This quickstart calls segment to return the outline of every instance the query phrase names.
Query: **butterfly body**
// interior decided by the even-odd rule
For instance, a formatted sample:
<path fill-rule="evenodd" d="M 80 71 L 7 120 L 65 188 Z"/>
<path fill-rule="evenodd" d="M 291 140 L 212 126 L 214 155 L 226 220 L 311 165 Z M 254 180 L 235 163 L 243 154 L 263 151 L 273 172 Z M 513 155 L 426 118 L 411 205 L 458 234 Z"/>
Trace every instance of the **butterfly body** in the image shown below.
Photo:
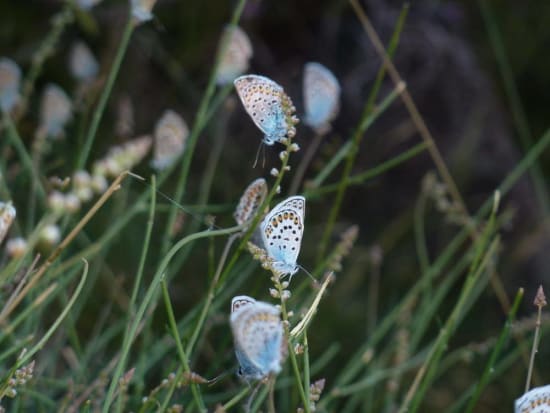
<path fill-rule="evenodd" d="M 304 227 L 305 209 L 305 198 L 301 196 L 293 196 L 280 203 L 263 219 L 261 230 L 263 243 L 268 255 L 273 261 L 272 266 L 276 271 L 282 274 L 291 276 L 297 272 L 299 268 L 297 264 L 297 260 L 300 250 Z"/>
<path fill-rule="evenodd" d="M 258 75 L 243 75 L 234 80 L 234 84 L 245 109 L 255 124 L 264 134 L 263 142 L 267 145 L 272 145 L 276 142 L 280 142 L 289 134 L 293 135 L 294 131 L 293 125 L 288 123 L 288 118 L 292 116 L 292 112 L 293 108 L 290 99 L 286 96 L 282 87 L 272 80 L 266 77 Z"/>
<path fill-rule="evenodd" d="M 281 364 L 285 355 L 285 348 L 283 327 L 278 308 L 270 304 L 258 301 L 248 296 L 235 296 L 232 301 L 230 322 L 235 344 L 235 353 L 240 366 L 238 374 L 246 380 L 260 380 L 271 374 L 278 374 L 281 370 Z"/>
<path fill-rule="evenodd" d="M 309 126 L 320 132 L 326 131 L 329 127 L 329 123 L 335 118 L 339 110 L 339 106 L 340 86 L 338 81 L 331 71 L 319 63 L 313 62 L 308 62 L 304 68 L 304 78 L 303 91 L 306 114 L 304 122 Z"/>

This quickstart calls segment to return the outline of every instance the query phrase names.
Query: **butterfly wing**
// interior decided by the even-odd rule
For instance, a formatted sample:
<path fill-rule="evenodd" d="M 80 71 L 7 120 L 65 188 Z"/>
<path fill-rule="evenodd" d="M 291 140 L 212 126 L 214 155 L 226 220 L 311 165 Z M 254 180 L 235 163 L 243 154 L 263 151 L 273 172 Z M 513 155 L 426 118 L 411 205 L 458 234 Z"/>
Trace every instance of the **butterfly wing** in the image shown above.
<path fill-rule="evenodd" d="M 251 42 L 245 32 L 237 26 L 228 26 L 224 31 L 220 44 L 221 48 L 225 47 L 224 54 L 220 56 L 220 61 L 217 74 L 217 84 L 226 84 L 233 81 L 236 77 L 240 75 L 248 69 L 250 59 L 253 53 Z"/>
<path fill-rule="evenodd" d="M 303 87 L 304 101 L 306 112 L 305 123 L 315 129 L 321 129 L 325 127 L 332 121 L 339 111 L 340 84 L 332 72 L 322 65 L 314 62 L 310 62 L 305 65 L 304 72 L 304 82 Z"/>
<path fill-rule="evenodd" d="M 531 390 L 525 394 L 515 401 L 515 413 L 550 413 L 550 385 L 545 385 L 547 386 L 538 387 Z"/>
<path fill-rule="evenodd" d="M 294 274 L 298 269 L 296 263 L 300 250 L 304 227 L 305 207 L 305 198 L 301 196 L 293 196 L 278 204 L 265 218 L 262 225 L 262 237 L 265 248 L 268 254 L 274 261 L 274 268 L 284 274 Z"/>
<path fill-rule="evenodd" d="M 181 154 L 184 150 L 189 131 L 188 127 L 182 117 L 173 111 L 167 110 L 157 123 L 154 136 L 155 139 L 152 166 L 156 169 L 160 170 L 164 169 L 174 162 Z"/>
<path fill-rule="evenodd" d="M 231 314 L 230 321 L 235 343 L 236 355 L 239 361 L 241 374 L 247 379 L 261 379 L 271 373 L 280 373 L 282 359 L 283 329 L 279 309 L 271 304 L 260 302 L 246 302 L 249 297 L 245 297 L 245 304 L 241 306 Z"/>
<path fill-rule="evenodd" d="M 267 195 L 267 185 L 265 179 L 261 178 L 258 178 L 249 185 L 242 196 L 234 213 L 234 217 L 237 224 L 241 225 L 249 221 L 254 215 L 264 200 Z"/>
<path fill-rule="evenodd" d="M 263 76 L 255 75 L 244 75 L 236 79 L 234 83 L 239 96 L 247 112 L 257 127 L 265 134 L 264 141 L 267 145 L 271 145 L 275 142 L 279 141 L 286 135 L 288 128 L 284 111 L 282 105 L 283 88 L 273 81 Z"/>
<path fill-rule="evenodd" d="M 254 298 L 248 296 L 242 295 L 238 295 L 240 296 L 236 296 L 232 299 L 231 308 L 231 313 L 233 313 L 245 306 L 248 305 L 253 304 L 257 302 Z"/>

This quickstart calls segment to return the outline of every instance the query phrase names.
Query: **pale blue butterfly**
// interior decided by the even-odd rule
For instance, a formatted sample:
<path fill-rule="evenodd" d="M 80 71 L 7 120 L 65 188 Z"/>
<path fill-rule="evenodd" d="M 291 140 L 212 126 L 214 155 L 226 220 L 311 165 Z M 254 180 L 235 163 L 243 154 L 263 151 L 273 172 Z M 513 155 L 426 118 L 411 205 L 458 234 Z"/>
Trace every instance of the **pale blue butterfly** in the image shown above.
<path fill-rule="evenodd" d="M 305 198 L 302 196 L 292 196 L 278 204 L 270 211 L 264 219 L 261 226 L 261 231 L 263 243 L 268 255 L 273 261 L 272 265 L 273 269 L 282 274 L 291 276 L 297 272 L 299 268 L 297 264 L 297 260 L 300 250 L 304 228 L 305 208 Z"/>
<path fill-rule="evenodd" d="M 278 374 L 281 370 L 281 366 L 286 354 L 283 326 L 280 316 L 280 310 L 275 306 L 264 302 L 256 301 L 253 297 L 244 296 L 237 296 L 232 299 L 230 321 L 235 347 L 235 353 L 240 366 L 237 374 L 245 380 L 261 380 L 271 374 Z"/>
<path fill-rule="evenodd" d="M 291 138 L 295 135 L 295 129 L 293 125 L 298 120 L 292 116 L 295 109 L 290 99 L 285 93 L 282 87 L 272 80 L 266 77 L 258 75 L 243 75 L 234 80 L 234 84 L 245 109 L 256 125 L 265 135 L 263 141 L 266 145 L 272 145 L 276 142 L 280 142 L 287 136 Z"/>
<path fill-rule="evenodd" d="M 547 386 L 538 387 L 531 390 L 525 394 L 515 401 L 515 413 L 546 413 L 550 412 L 550 385 L 545 385 Z"/>
<path fill-rule="evenodd" d="M 19 99 L 19 88 L 21 77 L 21 71 L 19 67 L 15 62 L 8 58 L 0 58 L 0 109 L 7 112 L 11 111 Z"/>
<path fill-rule="evenodd" d="M 303 92 L 306 115 L 304 121 L 307 125 L 320 133 L 325 132 L 330 128 L 329 123 L 337 116 L 339 109 L 340 86 L 338 81 L 331 71 L 319 63 L 314 62 L 310 62 L 305 65 L 304 70 Z"/>
<path fill-rule="evenodd" d="M 219 63 L 216 76 L 217 84 L 224 85 L 230 83 L 247 70 L 249 66 L 249 61 L 253 54 L 252 45 L 246 33 L 240 27 L 236 26 L 227 26 L 224 30 L 220 43 L 219 59 Z"/>

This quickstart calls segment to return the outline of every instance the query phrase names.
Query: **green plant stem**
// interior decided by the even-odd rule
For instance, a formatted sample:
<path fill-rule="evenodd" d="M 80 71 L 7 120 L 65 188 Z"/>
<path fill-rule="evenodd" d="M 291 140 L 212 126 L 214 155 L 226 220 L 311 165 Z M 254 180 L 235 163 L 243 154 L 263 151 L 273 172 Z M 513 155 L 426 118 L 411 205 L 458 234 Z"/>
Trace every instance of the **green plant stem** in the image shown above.
<path fill-rule="evenodd" d="M 101 121 L 104 113 L 107 102 L 111 94 L 113 86 L 120 70 L 122 62 L 126 52 L 133 32 L 136 26 L 132 17 L 129 12 L 127 22 L 123 32 L 122 37 L 112 64 L 105 84 L 94 112 L 92 118 L 84 143 L 78 157 L 76 164 L 76 171 L 84 168 L 88 159 L 92 147 Z"/>
<path fill-rule="evenodd" d="M 32 63 L 27 75 L 22 86 L 22 96 L 20 105 L 21 109 L 17 115 L 19 119 L 26 111 L 30 97 L 34 90 L 35 83 L 39 76 L 46 60 L 55 52 L 57 44 L 65 27 L 73 21 L 74 17 L 70 0 L 66 1 L 61 11 L 52 18 L 52 28 L 32 58 Z"/>
<path fill-rule="evenodd" d="M 42 180 L 39 173 L 36 168 L 17 130 L 13 121 L 8 113 L 3 112 L 2 117 L 7 129 L 7 136 L 31 177 L 31 181 L 35 184 L 39 195 L 42 201 L 44 201 L 46 197 L 46 193 L 42 184 Z"/>
<path fill-rule="evenodd" d="M 283 318 L 283 324 L 285 332 L 285 337 L 287 337 L 288 343 L 288 351 L 295 378 L 296 385 L 297 385 L 302 402 L 304 406 L 304 411 L 307 413 L 311 413 L 309 399 L 306 395 L 302 381 L 295 352 L 290 338 L 288 314 L 286 307 L 286 302 L 283 298 L 283 287 L 279 279 L 274 274 L 275 286 L 276 287 L 280 298 L 281 313 Z"/>
<path fill-rule="evenodd" d="M 304 156 L 296 169 L 288 192 L 289 196 L 297 193 L 299 185 L 302 181 L 308 166 L 311 162 L 321 143 L 325 135 L 321 133 L 316 133 L 314 139 L 309 145 Z"/>
<path fill-rule="evenodd" d="M 427 147 L 425 143 L 419 143 L 398 155 L 376 166 L 361 173 L 359 173 L 348 178 L 348 182 L 347 186 L 358 185 L 364 184 L 368 180 L 373 178 L 398 166 L 402 163 L 410 159 L 411 159 L 425 151 Z M 306 189 L 304 196 L 307 198 L 312 198 L 318 196 L 327 194 L 339 190 L 339 183 L 331 184 L 317 188 Z"/>
<path fill-rule="evenodd" d="M 176 186 L 176 191 L 173 198 L 177 204 L 181 202 L 187 188 L 187 180 L 194 152 L 200 133 L 209 117 L 209 105 L 216 87 L 216 77 L 220 60 L 220 55 L 224 52 L 227 45 L 222 45 L 222 51 L 217 57 L 205 92 L 201 101 L 197 112 L 196 119 L 189 137 L 187 143 L 183 158 L 180 174 Z M 177 213 L 176 204 L 173 204 L 169 212 L 167 220 L 166 228 L 161 246 L 161 252 L 165 252 L 169 247 L 172 230 L 175 222 Z M 239 0 L 231 18 L 230 25 L 237 25 L 247 0 Z"/>
<path fill-rule="evenodd" d="M 509 312 L 507 320 L 503 329 L 488 361 L 481 377 L 477 385 L 473 395 L 466 408 L 465 413 L 472 413 L 476 403 L 481 395 L 482 391 L 488 383 L 495 367 L 496 362 L 505 343 L 509 336 L 510 330 L 518 310 L 525 291 L 521 287 L 517 293 L 513 304 Z"/>
<path fill-rule="evenodd" d="M 113 375 L 102 409 L 103 413 L 108 413 L 120 378 L 123 372 L 124 367 L 129 354 L 129 351 L 137 330 L 145 312 L 156 293 L 162 279 L 164 278 L 166 269 L 174 255 L 187 244 L 198 239 L 217 236 L 227 235 L 240 230 L 240 227 L 232 227 L 227 229 L 215 230 L 209 230 L 192 234 L 178 241 L 168 252 L 163 258 L 145 295 L 144 299 L 137 312 L 133 322 L 126 332 L 123 342 L 120 358 L 116 369 Z"/>
<path fill-rule="evenodd" d="M 493 48 L 503 82 L 504 88 L 509 102 L 517 133 L 524 151 L 526 151 L 533 146 L 533 138 L 528 124 L 527 119 L 516 84 L 514 80 L 514 75 L 496 22 L 492 13 L 490 2 L 483 0 L 479 0 L 478 2 L 492 48 Z M 548 191 L 548 186 L 545 180 L 544 175 L 538 162 L 534 162 L 530 168 L 530 173 L 538 199 L 543 211 L 547 217 L 550 212 L 550 201 Z"/>
<path fill-rule="evenodd" d="M 165 280 L 161 281 L 162 292 L 170 327 L 175 341 L 179 357 L 183 367 L 183 370 L 191 376 L 191 370 L 189 365 L 188 358 L 183 348 L 181 339 L 178 330 L 167 286 Z M 207 410 L 197 384 L 191 382 L 190 384 L 192 393 L 195 401 L 201 412 L 206 412 Z M 161 411 L 165 411 L 166 405 L 161 406 Z M 167 404 L 169 400 L 167 398 L 164 403 Z"/>
<path fill-rule="evenodd" d="M 386 67 L 384 64 L 378 71 L 374 85 L 363 111 L 361 119 L 352 136 L 352 146 L 347 155 L 339 185 L 333 204 L 328 216 L 326 225 L 318 247 L 318 261 L 325 255 L 329 240 L 332 234 L 334 225 L 339 212 L 348 183 L 359 149 L 364 134 L 370 123 L 368 122 L 369 116 L 373 110 L 377 96 L 386 72 Z M 391 58 L 396 50 L 408 11 L 408 3 L 406 3 L 402 9 L 390 41 L 387 54 Z M 396 85 L 396 88 L 400 94 L 402 90 Z"/>
<path fill-rule="evenodd" d="M 428 386 L 434 374 L 440 359 L 447 346 L 448 341 L 456 329 L 458 324 L 464 313 L 464 310 L 477 283 L 479 278 L 493 257 L 497 249 L 498 244 L 498 237 L 488 249 L 481 263 L 467 278 L 459 298 L 451 314 L 440 332 L 423 365 L 417 373 L 416 377 L 399 409 L 398 413 L 416 412 L 420 405 Z"/>
<path fill-rule="evenodd" d="M 150 197 L 151 195 L 149 213 L 147 223 L 143 245 L 142 252 L 140 256 L 140 259 L 132 293 L 128 313 L 129 317 L 134 317 L 135 304 L 140 287 L 144 269 L 151 238 L 152 231 L 154 223 L 155 210 L 156 206 L 156 178 L 154 174 L 151 178 Z"/>
<path fill-rule="evenodd" d="M 528 392 L 531 384 L 531 380 L 533 371 L 535 357 L 538 352 L 539 345 L 540 339 L 540 330 L 542 311 L 542 306 L 538 306 L 537 320 L 531 353 L 525 387 L 525 392 Z"/>
<path fill-rule="evenodd" d="M 21 358 L 16 364 L 16 369 L 24 365 L 31 360 L 31 359 L 37 352 L 43 348 L 45 344 L 57 329 L 70 311 L 80 294 L 86 282 L 88 270 L 88 262 L 84 260 L 84 267 L 81 279 L 74 293 L 64 309 L 38 343 Z"/>

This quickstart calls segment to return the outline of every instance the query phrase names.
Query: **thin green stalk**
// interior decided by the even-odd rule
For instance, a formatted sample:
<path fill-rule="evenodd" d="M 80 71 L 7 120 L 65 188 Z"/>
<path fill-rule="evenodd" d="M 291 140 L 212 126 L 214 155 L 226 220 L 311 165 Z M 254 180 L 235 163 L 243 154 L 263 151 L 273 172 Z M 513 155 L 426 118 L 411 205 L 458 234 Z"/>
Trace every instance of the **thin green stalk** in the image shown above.
<path fill-rule="evenodd" d="M 515 318 L 525 291 L 521 287 L 517 293 L 511 309 L 509 312 L 507 320 L 503 328 L 496 344 L 486 365 L 480 380 L 476 386 L 474 393 L 466 408 L 465 413 L 471 413 L 473 410 L 483 390 L 488 383 L 493 373 L 497 359 L 508 338 L 512 324 Z"/>
<path fill-rule="evenodd" d="M 296 384 L 298 388 L 301 399 L 304 406 L 304 411 L 307 413 L 311 412 L 309 401 L 309 399 L 306 395 L 302 381 L 295 352 L 290 337 L 288 314 L 286 308 L 286 303 L 283 292 L 283 287 L 279 279 L 274 274 L 275 282 L 275 287 L 277 288 L 279 297 L 281 297 L 280 303 L 284 329 L 288 342 L 288 352 L 291 362 Z"/>
<path fill-rule="evenodd" d="M 44 201 L 46 197 L 46 193 L 42 184 L 42 180 L 39 173 L 36 168 L 17 130 L 13 121 L 8 113 L 4 112 L 2 117 L 7 129 L 7 136 L 17 153 L 26 169 L 31 177 L 31 181 L 35 183 L 41 200 Z"/>
<path fill-rule="evenodd" d="M 288 193 L 289 196 L 297 193 L 299 185 L 302 181 L 306 171 L 319 147 L 325 135 L 324 133 L 316 133 L 313 141 L 309 144 L 305 154 L 302 158 L 301 161 L 295 171 Z"/>
<path fill-rule="evenodd" d="M 29 362 L 35 354 L 43 348 L 45 344 L 63 321 L 73 306 L 80 294 L 86 282 L 88 270 L 88 262 L 83 259 L 84 267 L 81 279 L 74 293 L 64 309 L 38 343 L 29 350 L 16 364 L 16 368 L 19 368 Z"/>
<path fill-rule="evenodd" d="M 319 244 L 318 255 L 319 260 L 323 257 L 327 248 L 329 240 L 332 234 L 334 225 L 342 203 L 345 191 L 348 185 L 348 180 L 353 168 L 365 130 L 369 125 L 368 120 L 370 115 L 373 110 L 377 96 L 386 72 L 386 65 L 382 65 L 378 72 L 373 88 L 367 101 L 362 114 L 361 119 L 352 136 L 352 147 L 348 153 L 339 185 L 333 204 L 328 216 L 324 231 Z M 408 3 L 405 3 L 398 18 L 396 25 L 388 46 L 387 55 L 391 58 L 396 50 L 399 40 L 409 8 Z M 401 93 L 400 87 L 395 86 L 399 94 Z"/>
<path fill-rule="evenodd" d="M 188 360 L 188 358 L 183 348 L 181 338 L 179 334 L 169 294 L 165 280 L 161 281 L 162 292 L 170 327 L 175 341 L 179 357 L 183 367 L 183 370 L 190 375 L 191 371 Z M 201 412 L 207 412 L 200 390 L 195 382 L 190 384 L 194 399 Z M 167 398 L 161 407 L 161 411 L 165 411 L 168 400 Z"/>
<path fill-rule="evenodd" d="M 145 295 L 144 299 L 137 312 L 132 324 L 128 329 L 125 335 L 119 361 L 116 369 L 113 375 L 102 409 L 103 413 L 108 413 L 117 387 L 129 354 L 130 348 L 143 317 L 159 286 L 162 279 L 164 278 L 166 269 L 176 253 L 187 244 L 198 239 L 217 236 L 227 235 L 240 230 L 240 227 L 232 227 L 227 229 L 215 230 L 209 230 L 192 234 L 178 241 L 168 252 L 163 258 Z"/>
<path fill-rule="evenodd" d="M 133 317 L 134 313 L 137 296 L 139 292 L 147 255 L 149 248 L 154 221 L 156 202 L 156 176 L 152 175 L 151 179 L 150 194 L 151 197 L 150 202 L 150 206 L 144 241 L 137 272 L 131 297 L 128 313 L 129 317 Z"/>
<path fill-rule="evenodd" d="M 459 298 L 451 314 L 442 328 L 427 358 L 417 374 L 404 400 L 399 409 L 399 413 L 416 412 L 420 405 L 423 399 L 428 386 L 431 382 L 441 358 L 447 347 L 448 340 L 455 331 L 463 314 L 470 295 L 474 293 L 474 289 L 481 275 L 486 269 L 490 261 L 496 252 L 499 243 L 498 238 L 492 242 L 485 255 L 481 263 L 467 278 Z"/>
<path fill-rule="evenodd" d="M 533 140 L 525 112 L 509 61 L 506 50 L 489 2 L 485 0 L 479 0 L 478 2 L 488 35 L 497 60 L 498 66 L 502 79 L 504 87 L 511 109 L 517 133 L 524 151 L 526 151 L 533 146 Z M 529 171 L 535 188 L 535 192 L 542 207 L 543 211 L 547 216 L 550 212 L 550 201 L 548 191 L 548 185 L 545 181 L 545 177 L 538 162 L 534 162 L 531 166 Z"/>
<path fill-rule="evenodd" d="M 353 144 L 351 140 L 346 141 L 330 159 L 317 175 L 317 176 L 308 183 L 308 188 L 317 188 L 321 186 L 321 185 L 332 172 L 347 156 L 352 148 Z"/>
<path fill-rule="evenodd" d="M 425 143 L 419 143 L 398 155 L 376 166 L 365 171 L 352 176 L 348 178 L 348 186 L 364 184 L 367 180 L 371 179 L 398 166 L 402 163 L 424 152 L 427 147 Z M 315 197 L 336 191 L 339 189 L 339 183 L 336 183 L 317 188 L 306 189 L 304 196 L 307 198 Z"/>
<path fill-rule="evenodd" d="M 52 20 L 52 29 L 44 39 L 37 52 L 32 56 L 30 68 L 22 86 L 21 109 L 18 114 L 20 118 L 26 111 L 30 97 L 33 92 L 35 84 L 41 72 L 46 60 L 55 53 L 58 42 L 65 27 L 73 21 L 74 17 L 70 1 L 66 1 L 60 12 L 53 16 Z"/>
<path fill-rule="evenodd" d="M 311 399 L 310 396 L 310 379 L 311 381 L 310 371 L 309 348 L 307 336 L 307 328 L 303 334 L 303 356 L 304 360 L 303 363 L 304 369 L 303 373 L 304 377 L 304 383 L 305 397 L 308 401 L 308 405 Z"/>
<path fill-rule="evenodd" d="M 132 17 L 129 12 L 127 22 L 123 32 L 122 37 L 112 64 L 105 84 L 96 107 L 83 145 L 80 151 L 76 164 L 76 170 L 83 169 L 86 164 L 98 130 L 99 125 L 102 119 L 107 102 L 110 96 L 115 81 L 120 70 L 123 59 L 127 50 L 130 39 L 136 25 Z"/>
<path fill-rule="evenodd" d="M 176 186 L 176 191 L 173 198 L 176 203 L 181 203 L 187 187 L 187 180 L 192 160 L 199 135 L 208 118 L 209 105 L 216 88 L 216 77 L 220 60 L 220 56 L 228 45 L 222 45 L 222 51 L 216 58 L 214 66 L 210 76 L 206 90 L 200 103 L 192 130 L 187 142 L 180 173 Z M 174 203 L 169 212 L 163 240 L 161 246 L 161 252 L 165 252 L 168 248 L 170 243 L 170 235 L 175 222 L 177 209 Z M 231 18 L 230 25 L 237 25 L 247 0 L 239 0 Z"/>
<path fill-rule="evenodd" d="M 229 237 L 226 243 L 215 274 L 210 285 L 205 302 L 198 319 L 190 339 L 189 339 L 186 350 L 187 354 L 191 354 L 198 339 L 200 332 L 208 314 L 213 300 L 215 296 L 215 292 L 222 270 L 227 258 L 230 248 L 237 237 L 240 233 L 236 233 Z"/>

